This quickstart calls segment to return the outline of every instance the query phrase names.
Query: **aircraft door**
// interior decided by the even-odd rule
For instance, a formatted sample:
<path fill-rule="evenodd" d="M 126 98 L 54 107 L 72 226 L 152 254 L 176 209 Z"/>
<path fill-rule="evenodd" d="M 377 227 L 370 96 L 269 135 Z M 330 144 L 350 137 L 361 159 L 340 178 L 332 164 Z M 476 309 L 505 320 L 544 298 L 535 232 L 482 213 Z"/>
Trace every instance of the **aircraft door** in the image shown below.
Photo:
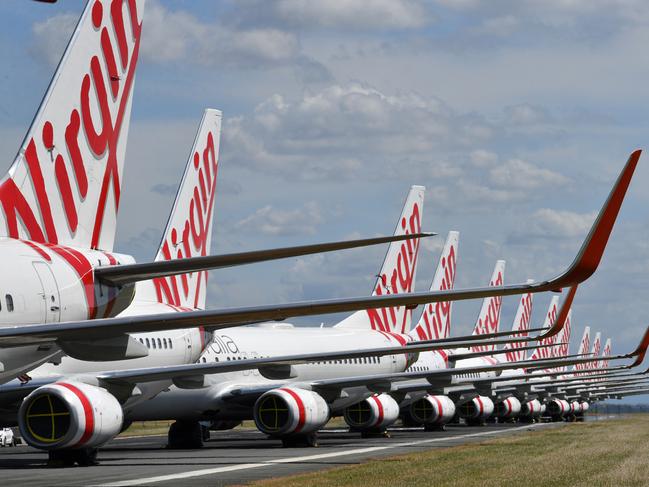
<path fill-rule="evenodd" d="M 33 262 L 33 266 L 38 276 L 42 286 L 42 292 L 38 293 L 43 297 L 44 317 L 44 323 L 59 322 L 60 320 L 60 296 L 58 286 L 55 278 L 47 263 L 37 261 Z"/>

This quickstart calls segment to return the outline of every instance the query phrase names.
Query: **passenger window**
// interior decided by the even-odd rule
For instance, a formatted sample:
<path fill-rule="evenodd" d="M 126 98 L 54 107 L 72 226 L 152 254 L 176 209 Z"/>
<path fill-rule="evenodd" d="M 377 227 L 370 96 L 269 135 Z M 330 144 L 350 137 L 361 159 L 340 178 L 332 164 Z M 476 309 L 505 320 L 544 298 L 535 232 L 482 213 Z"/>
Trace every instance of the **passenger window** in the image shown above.
<path fill-rule="evenodd" d="M 159 349 L 162 349 L 162 345 L 161 340 L 159 337 L 157 340 L 157 344 Z"/>
<path fill-rule="evenodd" d="M 145 339 L 146 343 L 146 347 L 148 348 L 152 348 L 150 346 L 150 342 L 148 338 Z"/>
<path fill-rule="evenodd" d="M 14 305 L 12 296 L 10 294 L 6 294 L 5 299 L 6 297 L 6 301 L 7 311 L 9 312 L 13 312 L 14 310 Z"/>
<path fill-rule="evenodd" d="M 172 349 L 173 349 L 173 342 L 170 338 L 169 340 L 169 348 Z"/>

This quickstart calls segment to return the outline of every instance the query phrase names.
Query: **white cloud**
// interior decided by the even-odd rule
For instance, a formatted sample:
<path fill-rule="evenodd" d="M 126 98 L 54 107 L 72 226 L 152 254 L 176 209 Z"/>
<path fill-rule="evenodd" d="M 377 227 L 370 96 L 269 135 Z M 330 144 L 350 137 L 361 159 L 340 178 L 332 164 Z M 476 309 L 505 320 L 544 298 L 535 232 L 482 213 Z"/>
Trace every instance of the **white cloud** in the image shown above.
<path fill-rule="evenodd" d="M 157 63 L 176 62 L 187 62 L 206 66 L 269 67 L 279 63 L 294 63 L 300 60 L 299 44 L 296 37 L 293 33 L 271 28 L 237 28 L 217 22 L 210 23 L 199 19 L 187 12 L 180 10 L 172 11 L 157 2 L 149 2 L 147 6 L 146 19 L 141 50 L 144 57 Z"/>
<path fill-rule="evenodd" d="M 299 0 L 280 0 L 276 2 L 263 2 L 272 4 L 268 9 L 286 23 L 296 25 L 307 28 L 316 26 L 341 28 L 382 29 L 405 29 L 422 27 L 430 21 L 431 17 L 422 2 L 411 0 L 337 0 L 321 1 Z"/>
<path fill-rule="evenodd" d="M 74 14 L 61 14 L 51 17 L 41 22 L 38 22 L 32 25 L 33 39 L 32 44 L 29 49 L 31 54 L 37 59 L 46 63 L 52 67 L 57 65 L 61 57 L 78 21 L 78 15 Z"/>
<path fill-rule="evenodd" d="M 492 168 L 489 172 L 490 182 L 497 187 L 527 190 L 536 188 L 552 186 L 561 186 L 568 183 L 569 179 L 562 175 L 553 171 L 538 167 L 528 162 L 518 159 L 511 159 L 506 162 Z"/>
<path fill-rule="evenodd" d="M 283 210 L 274 208 L 270 205 L 265 206 L 257 210 L 251 215 L 241 220 L 235 224 L 235 229 L 249 232 L 275 236 L 280 235 L 301 235 L 305 234 L 312 235 L 316 233 L 316 229 L 324 220 L 322 212 L 317 204 L 313 202 L 308 202 L 303 207 L 289 210 Z"/>
<path fill-rule="evenodd" d="M 534 237 L 539 237 L 551 239 L 562 238 L 582 238 L 586 235 L 592 224 L 597 214 L 595 213 L 577 213 L 570 211 L 543 208 L 536 211 L 527 221 L 523 231 L 527 236 Z"/>

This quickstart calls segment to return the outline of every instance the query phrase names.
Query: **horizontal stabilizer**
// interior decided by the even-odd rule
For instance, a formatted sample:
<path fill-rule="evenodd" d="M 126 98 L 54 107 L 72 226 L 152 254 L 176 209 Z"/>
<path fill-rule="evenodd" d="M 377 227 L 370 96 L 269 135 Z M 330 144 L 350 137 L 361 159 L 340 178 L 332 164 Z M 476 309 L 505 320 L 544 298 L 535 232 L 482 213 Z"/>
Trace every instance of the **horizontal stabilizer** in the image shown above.
<path fill-rule="evenodd" d="M 160 277 L 164 277 L 211 269 L 217 269 L 313 254 L 341 250 L 357 248 L 399 241 L 429 237 L 437 234 L 423 232 L 422 233 L 342 241 L 255 251 L 209 256 L 203 256 L 145 263 L 100 267 L 95 269 L 95 277 L 105 282 L 109 282 L 115 285 L 122 285 Z"/>

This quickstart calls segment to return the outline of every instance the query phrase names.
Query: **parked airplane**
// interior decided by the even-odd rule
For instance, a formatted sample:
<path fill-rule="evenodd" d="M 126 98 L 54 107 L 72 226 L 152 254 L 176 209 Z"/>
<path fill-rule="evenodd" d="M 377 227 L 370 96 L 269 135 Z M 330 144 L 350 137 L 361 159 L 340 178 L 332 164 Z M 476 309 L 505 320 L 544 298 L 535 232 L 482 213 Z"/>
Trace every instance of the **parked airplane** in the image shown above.
<path fill-rule="evenodd" d="M 124 333 L 131 329 L 113 333 L 99 332 L 89 335 L 83 332 L 94 329 L 91 319 L 116 316 L 127 308 L 133 300 L 137 282 L 154 278 L 155 291 L 172 307 L 157 307 L 156 314 L 173 311 L 183 298 L 195 293 L 194 309 L 204 292 L 205 269 L 236 265 L 417 237 L 413 235 L 306 246 L 209 257 L 211 209 L 217 173 L 221 113 L 208 111 L 210 130 L 195 151 L 191 177 L 196 181 L 186 198 L 185 216 L 153 263 L 135 264 L 131 256 L 113 252 L 133 91 L 133 83 L 141 38 L 143 1 L 97 1 L 88 2 L 13 164 L 0 184 L 0 238 L 0 252 L 3 272 L 0 278 L 0 321 L 5 338 L 18 328 L 33 339 L 19 339 L 0 350 L 0 382 L 11 380 L 63 352 L 80 359 L 119 360 L 146 356 L 150 350 Z M 49 338 L 41 339 L 24 326 L 32 323 L 53 332 Z M 57 322 L 76 322 L 64 337 Z M 121 315 L 121 320 L 141 313 L 139 309 Z"/>

